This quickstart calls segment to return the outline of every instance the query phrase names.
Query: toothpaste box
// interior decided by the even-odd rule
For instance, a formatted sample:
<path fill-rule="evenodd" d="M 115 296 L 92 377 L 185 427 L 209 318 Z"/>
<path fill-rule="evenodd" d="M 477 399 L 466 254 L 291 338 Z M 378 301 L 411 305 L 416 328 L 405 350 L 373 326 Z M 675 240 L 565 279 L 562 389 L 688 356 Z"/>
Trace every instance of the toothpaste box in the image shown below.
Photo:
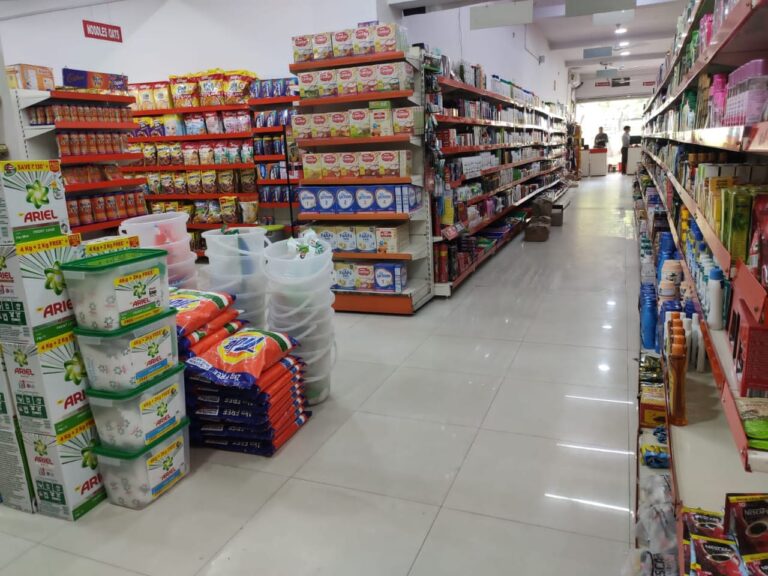
<path fill-rule="evenodd" d="M 21 242 L 27 242 L 42 236 L 46 237 L 56 234 L 60 235 L 69 233 L 69 227 L 64 188 L 59 161 L 14 161 L 0 162 L 0 245 L 11 245 Z"/>
<path fill-rule="evenodd" d="M 326 138 L 330 136 L 330 132 L 329 113 L 316 113 L 311 115 L 311 134 L 312 138 Z"/>
<path fill-rule="evenodd" d="M 365 177 L 373 177 L 380 176 L 380 168 L 381 164 L 380 155 L 381 153 L 377 151 L 364 151 L 359 153 L 359 166 L 360 176 Z"/>
<path fill-rule="evenodd" d="M 321 170 L 322 178 L 327 179 L 336 179 L 340 177 L 339 155 L 336 153 L 325 153 L 321 154 Z"/>
<path fill-rule="evenodd" d="M 363 109 L 353 109 L 349 111 L 350 123 L 350 133 L 351 137 L 371 137 L 371 117 L 369 109 L 365 108 Z"/>
<path fill-rule="evenodd" d="M 320 33 L 313 35 L 312 40 L 313 56 L 313 60 L 322 60 L 334 57 L 333 56 L 333 49 L 331 35 L 330 33 Z"/>
<path fill-rule="evenodd" d="M 299 83 L 300 97 L 305 99 L 310 98 L 315 98 L 319 97 L 319 76 L 317 71 L 309 71 L 307 72 L 303 72 L 298 75 Z"/>
<path fill-rule="evenodd" d="M 359 166 L 359 153 L 353 152 L 343 152 L 339 154 L 339 169 L 341 177 L 355 177 L 360 175 Z"/>
<path fill-rule="evenodd" d="M 377 248 L 376 235 L 376 230 L 375 226 L 355 226 L 354 228 L 356 240 L 356 247 L 357 251 L 364 252 L 375 253 Z"/>
<path fill-rule="evenodd" d="M 407 287 L 407 269 L 405 263 L 376 263 L 374 266 L 374 289 L 383 292 L 401 293 Z"/>
<path fill-rule="evenodd" d="M 385 23 L 373 26 L 374 50 L 377 53 L 393 52 L 398 50 L 398 36 L 399 34 L 397 25 L 392 23 Z"/>
<path fill-rule="evenodd" d="M 331 246 L 332 250 L 337 251 L 337 241 L 336 226 L 315 226 L 314 229 L 320 239 L 324 240 L 326 242 Z"/>
<path fill-rule="evenodd" d="M 3 464 L 0 468 L 0 493 L 4 505 L 24 512 L 33 513 L 37 511 L 37 504 L 31 479 L 26 454 L 24 450 L 23 437 L 16 418 L 10 418 L 10 427 L 0 427 L 0 452 L 3 456 Z"/>
<path fill-rule="evenodd" d="M 337 242 L 337 247 L 338 251 L 347 252 L 352 252 L 357 251 L 355 230 L 354 226 L 336 226 Z"/>
<path fill-rule="evenodd" d="M 87 382 L 85 365 L 73 332 L 75 321 L 72 318 L 34 329 L 34 340 L 27 343 L 15 343 L 5 342 L 3 346 L 3 358 L 6 365 L 10 387 L 21 428 L 26 432 L 37 432 L 47 434 L 56 434 L 60 424 L 88 406 L 85 390 Z"/>
<path fill-rule="evenodd" d="M 341 186 L 336 188 L 336 213 L 354 213 L 356 210 L 356 206 L 354 192 L 354 188 Z"/>
<path fill-rule="evenodd" d="M 335 286 L 337 289 L 350 290 L 355 290 L 355 272 L 353 264 L 346 262 L 334 262 L 334 272 Z"/>
<path fill-rule="evenodd" d="M 423 134 L 424 128 L 424 111 L 423 107 L 405 107 L 393 109 L 392 114 L 393 134 L 407 134 L 416 135 Z"/>
<path fill-rule="evenodd" d="M 353 51 L 354 55 L 366 55 L 375 53 L 375 44 L 372 26 L 360 26 L 353 31 Z"/>
<path fill-rule="evenodd" d="M 367 93 L 376 92 L 378 88 L 377 65 L 372 65 L 370 66 L 360 66 L 357 68 L 358 84 L 358 93 Z"/>
<path fill-rule="evenodd" d="M 337 87 L 339 95 L 350 95 L 357 94 L 358 90 L 358 79 L 357 68 L 351 67 L 353 68 L 342 68 L 337 70 Z"/>
<path fill-rule="evenodd" d="M 338 112 L 334 112 L 328 113 L 329 132 L 331 137 L 350 137 L 350 128 L 349 113 L 346 111 L 340 111 Z"/>
<path fill-rule="evenodd" d="M 292 38 L 293 56 L 294 62 L 302 62 L 311 61 L 313 58 L 313 53 L 312 36 L 308 35 L 293 36 Z"/>
<path fill-rule="evenodd" d="M 360 186 L 355 189 L 355 203 L 358 212 L 370 212 L 375 210 L 375 199 L 372 187 Z"/>
<path fill-rule="evenodd" d="M 0 339 L 22 341 L 30 339 L 32 328 L 73 316 L 73 307 L 61 269 L 62 264 L 80 259 L 83 255 L 80 236 L 75 234 L 66 236 L 60 235 L 24 242 L 14 246 L 0 246 Z"/>
<path fill-rule="evenodd" d="M 370 264 L 364 264 L 356 263 L 354 266 L 355 290 L 368 291 L 374 290 L 375 286 L 375 281 L 374 266 Z"/>
<path fill-rule="evenodd" d="M 305 212 L 318 212 L 317 203 L 317 199 L 315 189 L 311 188 L 299 188 L 297 192 L 297 198 L 299 205 L 300 211 Z"/>
<path fill-rule="evenodd" d="M 46 515 L 71 520 L 78 520 L 107 497 L 93 449 L 98 443 L 97 431 L 90 410 L 85 410 L 78 413 L 62 424 L 55 435 L 23 432 L 22 437 L 40 513 Z"/>
<path fill-rule="evenodd" d="M 393 129 L 392 114 L 392 110 L 386 109 L 374 109 L 370 111 L 371 135 L 374 136 L 390 136 L 394 134 Z"/>
<path fill-rule="evenodd" d="M 292 134 L 295 139 L 307 139 L 312 137 L 312 122 L 313 114 L 295 114 L 291 120 Z"/>
<path fill-rule="evenodd" d="M 320 154 L 308 153 L 304 153 L 302 160 L 303 171 L 304 179 L 310 180 L 311 179 L 318 179 L 322 178 L 322 163 Z"/>
<path fill-rule="evenodd" d="M 323 187 L 317 189 L 316 196 L 317 194 L 317 211 L 321 213 L 334 213 L 336 210 L 335 189 L 332 187 Z"/>
<path fill-rule="evenodd" d="M 401 253 L 406 250 L 410 243 L 410 226 L 408 222 L 400 225 L 392 227 L 376 227 L 375 231 L 376 241 L 376 251 L 379 253 Z"/>
<path fill-rule="evenodd" d="M 350 57 L 354 55 L 354 47 L 353 43 L 354 31 L 352 28 L 338 31 L 332 33 L 332 40 L 333 56 L 337 58 L 342 57 Z"/>
<path fill-rule="evenodd" d="M 336 71 L 332 69 L 330 70 L 323 70 L 318 72 L 318 92 L 320 97 L 327 97 L 336 96 L 338 93 L 338 87 Z"/>

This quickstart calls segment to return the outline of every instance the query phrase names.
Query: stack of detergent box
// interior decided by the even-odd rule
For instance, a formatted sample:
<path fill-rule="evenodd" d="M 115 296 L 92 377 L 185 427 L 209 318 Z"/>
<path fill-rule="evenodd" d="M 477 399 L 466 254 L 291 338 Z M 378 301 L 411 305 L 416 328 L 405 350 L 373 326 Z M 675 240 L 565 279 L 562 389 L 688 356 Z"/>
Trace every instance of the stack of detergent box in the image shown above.
<path fill-rule="evenodd" d="M 92 449 L 96 441 L 94 425 L 84 390 L 86 378 L 81 355 L 75 342 L 73 313 L 61 270 L 62 264 L 81 258 L 83 249 L 78 235 L 70 235 L 61 174 L 58 161 L 25 161 L 21 162 L 0 162 L 0 334 L 8 387 L 4 395 L 2 449 L 14 463 L 0 469 L 0 489 L 5 504 L 21 509 L 69 519 L 77 519 L 103 500 L 105 495 Z"/>
<path fill-rule="evenodd" d="M 74 333 L 88 380 L 86 394 L 99 440 L 91 449 L 97 459 L 106 494 L 111 503 L 135 509 L 143 508 L 165 493 L 188 473 L 189 453 L 183 368 L 179 361 L 176 330 L 176 311 L 169 307 L 169 295 L 167 251 L 155 249 L 130 248 L 69 262 L 61 267 L 71 299 L 76 323 Z"/>

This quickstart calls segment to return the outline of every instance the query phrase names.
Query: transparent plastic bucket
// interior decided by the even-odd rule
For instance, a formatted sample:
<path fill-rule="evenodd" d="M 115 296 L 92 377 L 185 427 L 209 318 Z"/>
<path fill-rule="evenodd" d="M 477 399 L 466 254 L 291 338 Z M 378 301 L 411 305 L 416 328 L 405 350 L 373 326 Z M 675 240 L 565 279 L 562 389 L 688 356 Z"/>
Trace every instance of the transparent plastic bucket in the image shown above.
<path fill-rule="evenodd" d="M 170 286 L 174 288 L 189 289 L 198 289 L 198 278 L 197 271 L 194 271 L 191 275 L 177 280 L 169 283 Z"/>
<path fill-rule="evenodd" d="M 265 249 L 265 255 L 267 260 L 266 271 L 269 278 L 279 283 L 307 283 L 311 280 L 317 281 L 328 268 L 332 269 L 332 248 L 327 242 L 319 241 L 326 251 L 322 254 L 297 260 L 294 254 L 290 253 L 288 247 L 289 240 L 284 240 L 270 245 Z"/>
<path fill-rule="evenodd" d="M 239 256 L 212 256 L 209 251 L 205 251 L 209 259 L 209 267 L 211 274 L 216 275 L 229 275 L 228 276 L 257 274 L 263 276 L 265 268 L 264 260 L 263 256 L 256 255 L 243 257 Z"/>
<path fill-rule="evenodd" d="M 193 253 L 190 248 L 191 234 L 186 234 L 186 236 L 180 240 L 162 245 L 156 246 L 156 248 L 164 250 L 168 253 L 168 262 L 169 266 L 179 262 L 186 261 Z"/>
<path fill-rule="evenodd" d="M 232 276 L 217 274 L 210 280 L 217 290 L 223 291 L 235 295 L 239 298 L 241 293 L 245 293 L 260 292 L 266 295 L 266 279 L 262 276 L 257 274 Z"/>
<path fill-rule="evenodd" d="M 299 318 L 308 311 L 312 311 L 317 308 L 325 308 L 330 309 L 335 300 L 335 293 L 329 290 L 327 291 L 317 291 L 304 297 L 301 303 L 297 304 L 294 303 L 296 297 L 289 298 L 290 303 L 286 304 L 282 302 L 286 299 L 280 298 L 281 294 L 276 292 L 270 292 L 270 308 L 273 312 L 276 318 Z"/>
<path fill-rule="evenodd" d="M 174 263 L 173 264 L 169 263 L 168 268 L 168 277 L 171 284 L 189 277 L 195 273 L 195 263 L 197 259 L 197 254 L 189 252 L 189 257 L 185 260 Z"/>
<path fill-rule="evenodd" d="M 135 235 L 139 237 L 140 247 L 156 247 L 180 241 L 187 237 L 186 224 L 190 214 L 180 212 L 168 212 L 160 214 L 152 214 L 126 219 L 119 226 L 120 235 Z"/>
<path fill-rule="evenodd" d="M 235 231 L 238 233 L 224 233 L 220 230 L 205 231 L 202 235 L 206 242 L 207 249 L 206 253 L 209 257 L 213 256 L 236 255 L 260 255 L 264 253 L 265 247 L 272 243 L 266 238 L 267 229 L 259 227 L 237 227 L 229 228 L 227 232 Z"/>
<path fill-rule="evenodd" d="M 314 332 L 325 329 L 324 327 L 328 325 L 333 326 L 333 309 L 318 309 L 304 317 L 300 319 L 295 319 L 291 318 L 287 319 L 275 316 L 271 309 L 268 318 L 269 326 L 278 331 L 288 333 L 292 336 L 298 338 L 302 336 L 310 335 Z"/>
<path fill-rule="evenodd" d="M 268 292 L 270 294 L 271 300 L 276 306 L 284 308 L 291 309 L 323 305 L 328 297 L 328 293 L 331 293 L 330 288 L 330 275 L 328 284 L 319 285 L 315 280 L 314 289 L 309 289 L 309 287 L 298 289 L 294 286 L 288 286 L 276 284 L 270 281 Z"/>

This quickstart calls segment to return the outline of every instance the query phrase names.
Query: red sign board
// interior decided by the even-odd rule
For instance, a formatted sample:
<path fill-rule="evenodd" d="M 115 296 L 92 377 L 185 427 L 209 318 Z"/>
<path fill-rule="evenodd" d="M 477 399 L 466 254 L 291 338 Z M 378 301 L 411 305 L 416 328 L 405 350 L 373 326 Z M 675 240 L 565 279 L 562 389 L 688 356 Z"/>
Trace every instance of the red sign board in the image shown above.
<path fill-rule="evenodd" d="M 92 38 L 102 40 L 122 43 L 122 36 L 121 27 L 113 25 L 91 21 L 83 20 L 83 27 L 85 38 Z"/>
<path fill-rule="evenodd" d="M 596 81 L 595 83 L 595 87 L 609 87 L 611 86 L 611 82 L 609 81 Z"/>
<path fill-rule="evenodd" d="M 643 86 L 655 86 L 656 82 L 654 81 L 644 81 L 643 84 Z"/>

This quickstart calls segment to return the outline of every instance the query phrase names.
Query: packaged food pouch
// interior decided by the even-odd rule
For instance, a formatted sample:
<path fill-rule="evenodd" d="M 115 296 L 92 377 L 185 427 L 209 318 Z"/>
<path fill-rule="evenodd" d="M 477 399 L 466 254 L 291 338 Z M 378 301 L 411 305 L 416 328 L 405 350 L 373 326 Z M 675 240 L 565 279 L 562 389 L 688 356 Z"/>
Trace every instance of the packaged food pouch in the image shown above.
<path fill-rule="evenodd" d="M 168 144 L 171 165 L 184 165 L 184 158 L 182 144 L 179 142 L 173 142 Z"/>
<path fill-rule="evenodd" d="M 264 371 L 284 358 L 298 343 L 289 336 L 281 333 L 261 331 L 253 329 L 244 329 L 219 343 L 199 356 L 188 360 L 187 365 L 191 373 L 199 375 L 216 384 L 241 388 L 251 388 L 258 385 L 259 378 Z"/>
<path fill-rule="evenodd" d="M 146 143 L 142 145 L 142 150 L 144 157 L 144 166 L 153 166 L 157 165 L 157 153 L 155 145 L 151 143 Z"/>
<path fill-rule="evenodd" d="M 163 117 L 152 117 L 150 125 L 149 135 L 153 137 L 165 136 L 165 128 L 164 121 Z"/>
<path fill-rule="evenodd" d="M 135 217 L 138 215 L 135 200 L 135 195 L 131 192 L 124 193 L 126 204 L 126 209 L 128 217 Z"/>
<path fill-rule="evenodd" d="M 159 214 L 164 213 L 165 209 L 165 204 L 162 202 L 151 202 L 150 205 L 150 209 L 152 214 Z"/>
<path fill-rule="evenodd" d="M 223 80 L 224 84 L 224 104 L 231 105 L 243 104 L 247 103 L 250 84 L 254 75 L 246 71 L 239 70 L 225 71 Z"/>
<path fill-rule="evenodd" d="M 189 194 L 198 194 L 202 193 L 202 176 L 200 171 L 187 171 L 187 189 Z"/>
<path fill-rule="evenodd" d="M 201 165 L 210 165 L 215 164 L 214 148 L 211 142 L 199 142 L 198 147 L 199 160 Z"/>
<path fill-rule="evenodd" d="M 115 194 L 110 194 L 105 197 L 105 209 L 107 220 L 115 220 L 119 217 L 118 215 Z M 71 226 L 73 224 L 70 222 Z"/>
<path fill-rule="evenodd" d="M 236 131 L 240 133 L 251 132 L 252 127 L 251 118 L 250 114 L 246 111 L 238 111 L 237 116 L 238 126 Z"/>
<path fill-rule="evenodd" d="M 213 319 L 201 327 L 178 338 L 178 343 L 179 349 L 185 351 L 227 324 L 236 320 L 239 313 L 235 308 L 228 308 Z"/>
<path fill-rule="evenodd" d="M 137 92 L 138 110 L 150 110 L 154 109 L 154 101 L 152 85 L 150 84 L 141 84 L 137 86 Z"/>
<path fill-rule="evenodd" d="M 253 162 L 254 151 L 253 150 L 253 142 L 250 140 L 243 140 L 240 146 L 240 158 L 235 162 L 249 163 Z M 236 145 L 240 143 L 236 141 Z"/>
<path fill-rule="evenodd" d="M 198 76 L 200 99 L 200 106 L 218 106 L 224 104 L 224 75 L 221 70 L 212 70 Z"/>
<path fill-rule="evenodd" d="M 235 133 L 239 131 L 239 126 L 238 113 L 234 111 L 226 111 L 222 113 L 222 120 L 223 124 L 224 132 L 228 134 Z"/>
<path fill-rule="evenodd" d="M 173 183 L 176 194 L 188 194 L 187 187 L 186 173 L 182 172 L 175 172 L 173 178 Z"/>
<path fill-rule="evenodd" d="M 169 144 L 161 142 L 156 144 L 157 165 L 162 166 L 167 166 L 171 165 L 171 153 Z"/>
<path fill-rule="evenodd" d="M 201 181 L 202 193 L 212 194 L 217 192 L 217 179 L 215 170 L 204 170 L 201 174 Z"/>
<path fill-rule="evenodd" d="M 245 326 L 245 322 L 237 320 L 230 322 L 208 334 L 197 343 L 189 347 L 189 353 L 197 356 L 203 353 L 229 336 L 235 333 Z"/>
<path fill-rule="evenodd" d="M 119 180 L 125 178 L 121 171 L 119 167 L 115 165 L 104 165 L 102 168 L 103 179 L 109 181 Z M 101 174 L 97 179 L 101 180 Z"/>
<path fill-rule="evenodd" d="M 222 141 L 216 141 L 213 145 L 213 156 L 215 164 L 226 164 L 230 162 L 227 155 L 227 147 L 226 142 Z"/>
<path fill-rule="evenodd" d="M 258 222 L 258 209 L 259 201 L 240 201 L 241 216 L 243 223 L 247 223 L 252 224 Z"/>
<path fill-rule="evenodd" d="M 172 107 L 171 103 L 170 86 L 169 82 L 157 82 L 152 85 L 152 89 L 154 104 L 154 109 L 168 109 Z"/>
<path fill-rule="evenodd" d="M 204 112 L 204 118 L 206 130 L 208 134 L 220 134 L 224 133 L 224 128 L 221 116 L 216 112 Z"/>
<path fill-rule="evenodd" d="M 195 204 L 182 204 L 181 208 L 180 206 L 180 211 L 189 215 L 189 221 L 194 221 L 195 208 Z"/>
<path fill-rule="evenodd" d="M 136 205 L 137 215 L 141 216 L 147 214 L 147 207 L 144 192 L 138 190 L 134 192 L 135 201 Z"/>
<path fill-rule="evenodd" d="M 182 146 L 183 164 L 192 166 L 200 164 L 199 151 L 198 152 L 199 147 L 198 143 L 194 142 L 184 142 Z"/>
<path fill-rule="evenodd" d="M 240 193 L 256 193 L 256 177 L 255 170 L 251 169 L 240 170 Z"/>
<path fill-rule="evenodd" d="M 160 192 L 159 173 L 153 172 L 149 172 L 146 174 L 147 184 L 147 189 L 149 194 L 157 194 Z"/>
<path fill-rule="evenodd" d="M 206 134 L 205 119 L 202 114 L 193 113 L 185 115 L 184 120 L 185 131 L 187 135 L 199 135 Z"/>
<path fill-rule="evenodd" d="M 226 156 L 226 163 L 238 163 L 240 160 L 240 142 L 237 140 L 230 140 L 226 142 L 225 154 Z"/>
<path fill-rule="evenodd" d="M 208 223 L 220 223 L 222 222 L 220 205 L 218 200 L 212 200 L 208 202 Z"/>
<path fill-rule="evenodd" d="M 174 188 L 174 174 L 171 172 L 162 172 L 159 179 L 160 185 L 160 194 L 173 194 L 175 189 Z"/>
<path fill-rule="evenodd" d="M 234 171 L 232 170 L 222 170 L 218 172 L 217 176 L 218 192 L 225 194 L 232 194 L 235 192 Z"/>
<path fill-rule="evenodd" d="M 237 223 L 237 199 L 233 196 L 223 196 L 219 201 L 221 213 L 221 218 L 223 223 Z"/>
<path fill-rule="evenodd" d="M 207 223 L 208 211 L 207 205 L 207 201 L 202 200 L 194 202 L 194 210 L 193 223 Z"/>

